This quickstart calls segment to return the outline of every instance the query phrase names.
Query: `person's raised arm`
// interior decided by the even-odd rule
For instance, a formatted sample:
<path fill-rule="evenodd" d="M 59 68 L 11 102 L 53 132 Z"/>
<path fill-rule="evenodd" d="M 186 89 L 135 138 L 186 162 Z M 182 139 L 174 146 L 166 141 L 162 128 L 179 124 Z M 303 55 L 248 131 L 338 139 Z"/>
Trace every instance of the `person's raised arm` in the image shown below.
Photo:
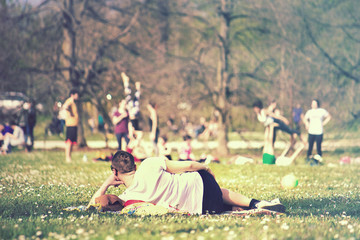
<path fill-rule="evenodd" d="M 122 120 L 128 116 L 127 112 L 126 114 L 122 114 L 119 116 L 113 116 L 112 121 L 113 124 L 116 125 Z"/>
<path fill-rule="evenodd" d="M 107 190 L 110 186 L 117 186 L 124 183 L 124 182 L 116 180 L 114 174 L 112 173 L 103 183 L 99 189 L 97 191 L 92 197 L 88 205 L 95 204 L 95 199 L 100 196 L 105 195 L 105 194 Z"/>
<path fill-rule="evenodd" d="M 156 135 L 157 123 L 157 116 L 156 111 L 152 106 L 150 109 L 150 117 L 152 121 L 152 128 L 150 134 L 150 138 L 153 140 L 155 140 Z"/>
<path fill-rule="evenodd" d="M 210 174 L 214 176 L 214 175 L 211 170 L 207 165 L 192 161 L 175 161 L 165 160 L 166 162 L 166 171 L 172 173 L 177 173 L 192 172 L 202 170 L 208 171 Z"/>

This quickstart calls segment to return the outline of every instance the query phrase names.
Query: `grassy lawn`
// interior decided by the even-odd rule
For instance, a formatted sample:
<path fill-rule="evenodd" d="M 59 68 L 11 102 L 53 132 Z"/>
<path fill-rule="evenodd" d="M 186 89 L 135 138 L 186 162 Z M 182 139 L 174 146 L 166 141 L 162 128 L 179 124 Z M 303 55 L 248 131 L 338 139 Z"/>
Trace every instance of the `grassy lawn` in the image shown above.
<path fill-rule="evenodd" d="M 305 165 L 302 155 L 295 165 L 287 167 L 270 166 L 258 164 L 248 165 L 226 165 L 227 159 L 222 159 L 222 164 L 210 164 L 220 185 L 248 196 L 260 199 L 268 199 L 279 198 L 287 207 L 287 214 L 280 216 L 256 216 L 240 217 L 223 215 L 211 216 L 191 216 L 171 215 L 138 217 L 130 215 L 117 215 L 109 213 L 98 213 L 93 211 L 81 212 L 65 212 L 64 207 L 85 205 L 104 179 L 110 174 L 109 163 L 90 161 L 95 155 L 95 151 L 87 153 L 89 162 L 82 162 L 83 151 L 78 151 L 73 154 L 73 164 L 64 164 L 64 151 L 36 151 L 29 154 L 15 152 L 7 156 L 0 156 L 0 239 L 137 239 L 296 239 L 360 239 L 360 233 L 360 165 L 352 165 L 342 166 L 337 164 L 340 157 L 347 152 L 360 155 L 357 150 L 345 149 L 341 152 L 324 152 L 327 164 L 321 166 L 313 167 Z M 281 188 L 280 183 L 281 177 L 293 172 L 299 178 L 299 185 L 296 189 L 286 190 Z M 254 157 L 259 161 L 259 150 L 241 150 L 240 154 Z M 121 188 L 110 188 L 110 193 L 117 194 L 125 189 Z"/>

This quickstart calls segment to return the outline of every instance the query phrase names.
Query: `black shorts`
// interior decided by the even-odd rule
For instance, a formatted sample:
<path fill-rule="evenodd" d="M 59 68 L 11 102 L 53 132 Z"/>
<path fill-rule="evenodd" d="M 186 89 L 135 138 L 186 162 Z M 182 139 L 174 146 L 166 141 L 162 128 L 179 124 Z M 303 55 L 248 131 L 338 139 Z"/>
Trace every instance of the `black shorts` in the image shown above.
<path fill-rule="evenodd" d="M 133 127 L 134 127 L 135 131 L 141 131 L 142 130 L 139 125 L 139 119 L 132 119 L 130 120 Z"/>
<path fill-rule="evenodd" d="M 232 206 L 223 203 L 222 192 L 218 184 L 213 176 L 208 172 L 204 170 L 199 170 L 201 171 L 198 171 L 202 179 L 204 187 L 202 213 L 205 214 L 217 214 L 221 213 L 225 211 L 230 211 L 232 208 Z"/>
<path fill-rule="evenodd" d="M 66 129 L 66 137 L 65 142 L 69 142 L 69 140 L 72 144 L 76 144 L 77 142 L 77 127 L 72 127 L 68 126 Z"/>

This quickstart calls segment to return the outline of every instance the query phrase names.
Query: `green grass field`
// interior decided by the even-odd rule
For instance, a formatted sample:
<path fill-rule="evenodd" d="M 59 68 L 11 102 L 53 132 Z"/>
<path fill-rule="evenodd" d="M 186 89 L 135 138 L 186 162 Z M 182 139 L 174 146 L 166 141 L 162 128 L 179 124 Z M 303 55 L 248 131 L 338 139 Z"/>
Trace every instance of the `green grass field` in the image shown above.
<path fill-rule="evenodd" d="M 338 164 L 339 158 L 348 152 L 360 155 L 357 149 L 345 149 L 339 152 L 325 152 L 326 165 L 313 167 L 304 164 L 302 155 L 295 165 L 287 167 L 270 166 L 258 164 L 248 165 L 226 165 L 227 159 L 223 159 L 222 164 L 210 164 L 220 185 L 248 196 L 260 199 L 268 199 L 279 198 L 287 208 L 287 214 L 280 216 L 254 216 L 240 217 L 223 215 L 187 216 L 178 215 L 148 216 L 117 215 L 109 213 L 100 213 L 92 211 L 82 212 L 65 212 L 64 207 L 85 205 L 101 183 L 110 174 L 109 163 L 91 161 L 96 152 L 87 152 L 88 162 L 82 162 L 83 151 L 73 152 L 73 163 L 67 165 L 64 161 L 64 153 L 60 151 L 38 151 L 28 154 L 19 151 L 6 156 L 0 156 L 0 225 L 0 239 L 165 239 L 330 239 L 360 239 L 360 165 L 352 165 L 342 166 Z M 282 189 L 280 185 L 281 177 L 293 172 L 300 180 L 297 188 L 289 190 Z M 259 159 L 259 150 L 242 151 L 241 153 Z M 124 188 L 110 188 L 110 193 L 116 194 L 122 192 Z"/>

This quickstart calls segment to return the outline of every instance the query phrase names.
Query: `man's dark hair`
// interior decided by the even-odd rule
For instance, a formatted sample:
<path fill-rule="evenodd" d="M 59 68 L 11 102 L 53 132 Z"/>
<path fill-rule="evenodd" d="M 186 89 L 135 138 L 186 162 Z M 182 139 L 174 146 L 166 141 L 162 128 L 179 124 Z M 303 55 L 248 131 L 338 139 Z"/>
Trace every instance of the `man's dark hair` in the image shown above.
<path fill-rule="evenodd" d="M 313 101 L 317 102 L 318 109 L 320 106 L 320 101 L 317 99 L 313 99 Z"/>
<path fill-rule="evenodd" d="M 253 104 L 253 108 L 256 107 L 260 108 L 261 110 L 263 108 L 263 104 L 261 100 L 257 99 L 259 100 L 256 100 Z"/>
<path fill-rule="evenodd" d="M 157 105 L 155 101 L 151 100 L 149 101 L 149 105 L 150 105 L 154 108 L 156 108 Z"/>
<path fill-rule="evenodd" d="M 10 120 L 9 124 L 10 126 L 17 125 L 17 121 L 13 119 L 11 120 Z"/>
<path fill-rule="evenodd" d="M 121 173 L 126 173 L 131 172 L 136 170 L 136 166 L 134 161 L 134 157 L 129 153 L 121 150 L 116 152 L 112 159 L 112 167 L 114 168 Z"/>
<path fill-rule="evenodd" d="M 70 92 L 70 96 L 75 94 L 79 94 L 79 91 L 76 89 L 71 89 Z"/>
<path fill-rule="evenodd" d="M 183 136 L 183 139 L 184 141 L 192 139 L 193 138 L 189 135 L 187 134 Z"/>

